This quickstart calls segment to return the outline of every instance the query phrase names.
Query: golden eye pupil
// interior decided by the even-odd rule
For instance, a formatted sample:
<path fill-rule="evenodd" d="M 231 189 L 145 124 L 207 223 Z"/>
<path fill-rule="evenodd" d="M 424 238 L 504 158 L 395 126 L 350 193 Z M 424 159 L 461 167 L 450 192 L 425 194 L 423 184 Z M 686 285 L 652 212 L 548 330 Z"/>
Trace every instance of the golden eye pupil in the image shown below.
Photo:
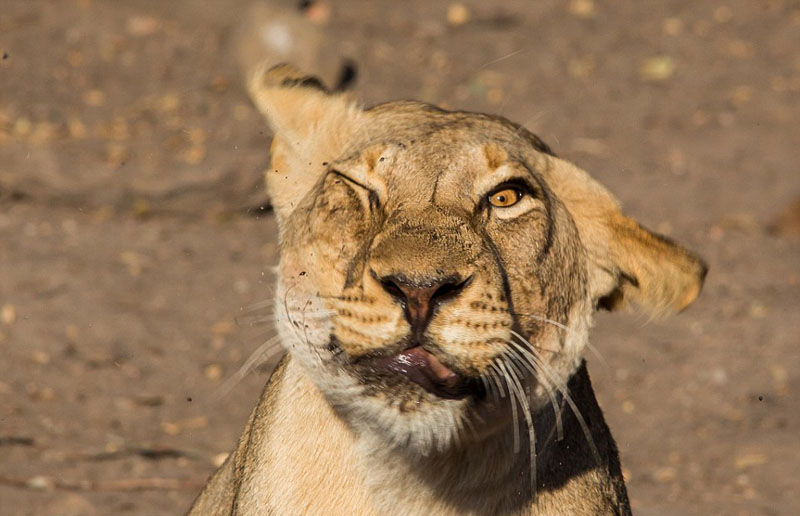
<path fill-rule="evenodd" d="M 522 196 L 521 192 L 512 188 L 507 188 L 491 195 L 489 199 L 491 205 L 497 207 L 509 207 L 517 203 Z"/>

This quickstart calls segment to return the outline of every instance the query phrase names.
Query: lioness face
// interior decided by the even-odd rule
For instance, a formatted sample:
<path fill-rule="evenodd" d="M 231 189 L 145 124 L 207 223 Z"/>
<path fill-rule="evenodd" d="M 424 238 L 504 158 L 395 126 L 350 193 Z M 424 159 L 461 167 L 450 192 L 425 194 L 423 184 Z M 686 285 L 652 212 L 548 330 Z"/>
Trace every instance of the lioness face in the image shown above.
<path fill-rule="evenodd" d="M 614 199 L 585 173 L 556 157 L 533 134 L 504 120 L 476 114 L 447 112 L 417 103 L 392 103 L 365 111 L 296 79 L 271 82 L 268 75 L 250 86 L 276 131 L 267 181 L 281 228 L 281 258 L 276 302 L 282 341 L 335 408 L 359 432 L 367 432 L 389 444 L 422 453 L 445 449 L 462 439 L 476 439 L 507 427 L 513 400 L 536 411 L 563 386 L 579 364 L 596 306 L 618 307 L 627 297 L 658 307 L 682 308 L 697 295 L 704 267 L 686 251 L 650 233 L 622 215 Z M 663 278 L 656 263 L 665 262 Z"/>
<path fill-rule="evenodd" d="M 302 354 L 317 367 L 318 383 L 343 414 L 355 412 L 393 442 L 424 447 L 448 445 L 470 413 L 486 403 L 498 403 L 488 391 L 507 391 L 511 387 L 499 379 L 514 374 L 522 391 L 544 400 L 543 378 L 524 373 L 544 366 L 562 382 L 571 373 L 582 348 L 591 305 L 587 293 L 584 257 L 573 221 L 548 186 L 541 172 L 550 166 L 548 157 L 508 126 L 467 116 L 450 119 L 443 127 L 425 123 L 382 134 L 378 141 L 360 144 L 348 154 L 325 165 L 315 185 L 302 198 L 286 222 L 281 268 L 282 288 L 289 311 L 290 340 L 309 349 Z"/>

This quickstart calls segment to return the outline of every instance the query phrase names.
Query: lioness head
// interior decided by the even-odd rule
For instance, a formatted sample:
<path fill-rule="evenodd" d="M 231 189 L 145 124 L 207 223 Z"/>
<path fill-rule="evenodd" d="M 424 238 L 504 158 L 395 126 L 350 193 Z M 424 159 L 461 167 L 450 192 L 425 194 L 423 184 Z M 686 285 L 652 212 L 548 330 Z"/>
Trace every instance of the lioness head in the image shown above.
<path fill-rule="evenodd" d="M 623 214 L 615 198 L 581 169 L 555 156 L 534 134 L 502 118 L 466 112 L 448 112 L 422 103 L 393 102 L 365 110 L 289 67 L 282 66 L 253 75 L 250 91 L 275 132 L 267 184 L 282 235 L 276 304 L 282 341 L 340 415 L 360 432 L 367 432 L 389 444 L 422 453 L 445 449 L 459 439 L 477 439 L 508 424 L 505 396 L 527 400 L 534 412 L 564 384 L 580 363 L 594 313 L 598 308 L 615 309 L 632 302 L 653 311 L 682 310 L 698 296 L 706 269 L 698 258 L 666 239 L 648 231 Z"/>

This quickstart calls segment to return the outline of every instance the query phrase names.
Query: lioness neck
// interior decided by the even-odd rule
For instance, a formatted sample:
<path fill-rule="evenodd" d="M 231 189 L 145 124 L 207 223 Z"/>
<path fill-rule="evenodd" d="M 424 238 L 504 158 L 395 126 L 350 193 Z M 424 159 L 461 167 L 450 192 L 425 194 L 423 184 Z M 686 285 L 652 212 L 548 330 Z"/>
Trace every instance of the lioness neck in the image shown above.
<path fill-rule="evenodd" d="M 272 378 L 237 451 L 238 492 L 233 514 L 273 514 L 288 515 L 316 514 L 389 515 L 523 515 L 627 514 L 627 498 L 620 473 L 616 449 L 598 407 L 584 365 L 569 383 L 570 393 L 585 419 L 588 431 L 586 436 L 574 414 L 563 412 L 564 440 L 553 438 L 555 418 L 549 407 L 537 413 L 535 429 L 541 437 L 537 452 L 537 476 L 540 480 L 535 498 L 531 496 L 529 451 L 524 448 L 514 452 L 511 429 L 477 443 L 466 444 L 449 452 L 422 457 L 383 447 L 377 438 L 356 435 L 336 414 L 304 372 L 288 358 Z M 598 448 L 599 462 L 591 450 L 590 440 Z"/>

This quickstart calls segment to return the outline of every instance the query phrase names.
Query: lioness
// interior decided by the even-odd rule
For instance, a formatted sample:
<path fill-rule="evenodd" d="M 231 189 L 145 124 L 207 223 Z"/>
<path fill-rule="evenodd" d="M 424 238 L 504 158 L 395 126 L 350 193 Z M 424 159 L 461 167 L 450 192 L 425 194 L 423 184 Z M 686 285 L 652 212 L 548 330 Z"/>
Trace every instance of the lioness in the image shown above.
<path fill-rule="evenodd" d="M 614 197 L 580 168 L 556 156 L 546 144 L 523 127 L 493 115 L 448 111 L 418 102 L 392 102 L 365 109 L 289 65 L 262 66 L 250 76 L 249 93 L 275 133 L 266 182 L 280 228 L 280 259 L 275 300 L 280 339 L 287 353 L 271 377 L 233 453 L 212 478 L 191 509 L 190 515 L 625 515 L 631 512 L 615 445 L 596 400 L 583 357 L 595 311 L 635 304 L 651 311 L 680 311 L 698 297 L 707 268 L 697 256 L 625 217 Z"/>

